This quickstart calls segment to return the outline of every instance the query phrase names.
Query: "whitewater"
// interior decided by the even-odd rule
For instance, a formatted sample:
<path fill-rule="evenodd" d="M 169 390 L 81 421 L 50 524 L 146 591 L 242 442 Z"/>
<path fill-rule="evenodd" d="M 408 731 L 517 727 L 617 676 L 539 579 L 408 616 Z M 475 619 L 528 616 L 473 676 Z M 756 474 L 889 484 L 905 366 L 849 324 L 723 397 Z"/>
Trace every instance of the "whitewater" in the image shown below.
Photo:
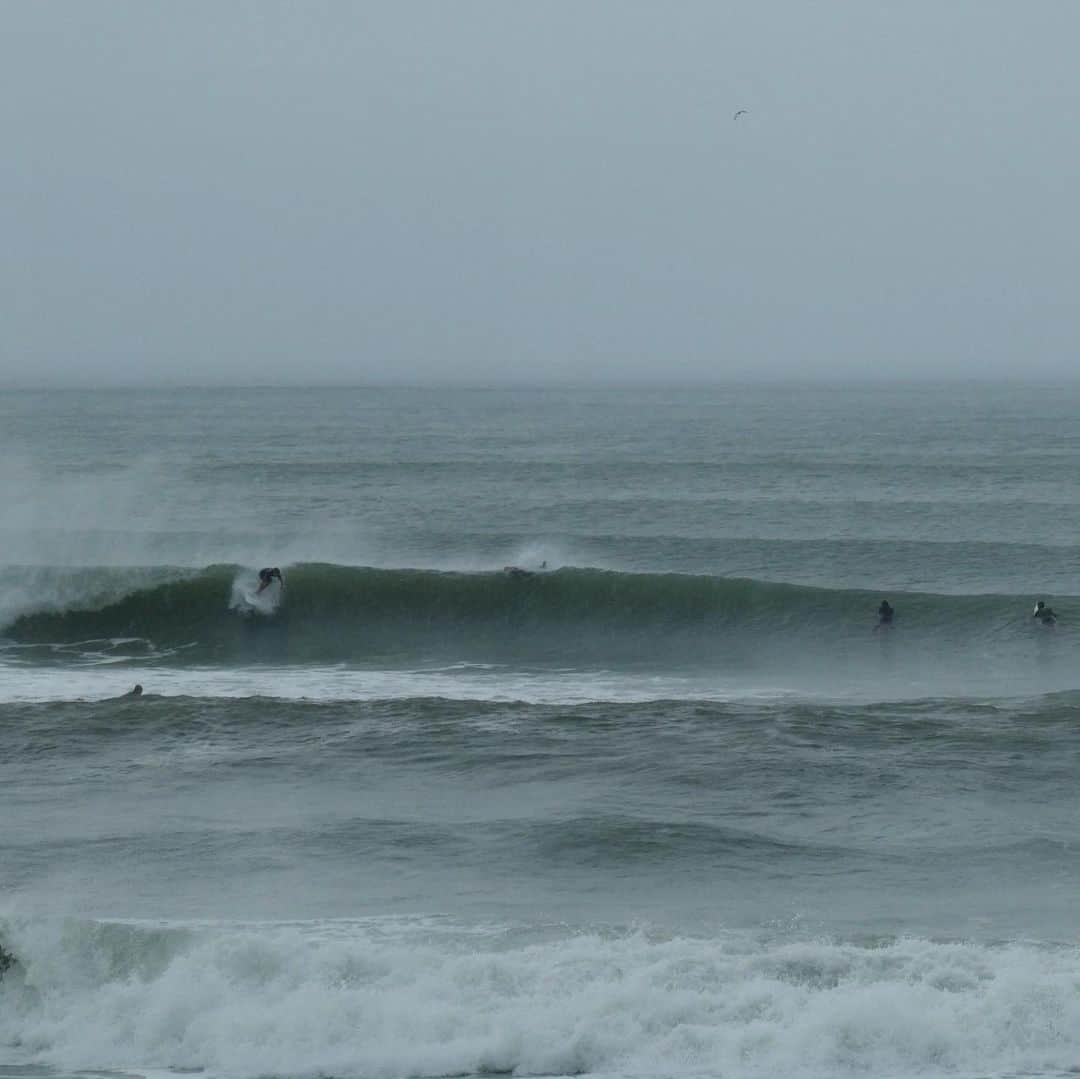
<path fill-rule="evenodd" d="M 1080 1068 L 1080 813 L 1080 387 L 961 385 L 507 390 L 340 389 L 8 392 L 0 402 L 0 1069 L 9 1078 L 196 1073 L 215 1079 L 484 1075 L 727 1076 L 1064 1076 Z M 246 604 L 261 566 L 281 566 L 286 586 L 277 607 Z M 1059 612 L 1053 629 L 1031 619 L 1038 598 Z M 877 627 L 875 610 L 886 597 L 897 610 L 892 627 Z"/>

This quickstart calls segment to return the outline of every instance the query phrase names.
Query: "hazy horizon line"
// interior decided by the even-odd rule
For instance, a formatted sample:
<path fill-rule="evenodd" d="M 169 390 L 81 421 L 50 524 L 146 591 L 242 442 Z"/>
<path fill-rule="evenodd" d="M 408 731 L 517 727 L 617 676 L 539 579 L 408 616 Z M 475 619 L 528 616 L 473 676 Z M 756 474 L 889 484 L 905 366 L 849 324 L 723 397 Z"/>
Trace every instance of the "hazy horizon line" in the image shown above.
<path fill-rule="evenodd" d="M 1079 373 L 1073 374 L 1023 376 L 1019 375 L 949 376 L 842 376 L 838 374 L 811 376 L 731 376 L 713 379 L 593 379 L 537 381 L 460 379 L 281 381 L 121 381 L 100 383 L 60 382 L 0 382 L 0 392 L 39 393 L 46 392 L 221 391 L 423 390 L 497 391 L 634 390 L 681 390 L 733 388 L 833 387 L 974 386 L 1060 386 L 1080 383 Z"/>

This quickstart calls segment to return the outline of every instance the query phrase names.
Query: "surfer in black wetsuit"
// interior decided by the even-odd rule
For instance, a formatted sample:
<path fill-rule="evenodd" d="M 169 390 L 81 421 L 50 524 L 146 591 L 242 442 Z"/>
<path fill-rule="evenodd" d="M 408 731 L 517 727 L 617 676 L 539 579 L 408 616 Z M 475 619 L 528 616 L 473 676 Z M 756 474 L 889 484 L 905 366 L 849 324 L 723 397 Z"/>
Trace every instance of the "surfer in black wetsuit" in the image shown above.
<path fill-rule="evenodd" d="M 1057 615 L 1051 608 L 1046 606 L 1043 600 L 1036 602 L 1032 617 L 1043 626 L 1052 626 L 1056 625 L 1057 619 Z"/>
<path fill-rule="evenodd" d="M 879 619 L 876 629 L 887 627 L 892 625 L 895 611 L 888 601 L 883 599 L 877 611 Z"/>
<path fill-rule="evenodd" d="M 283 579 L 279 568 L 260 568 L 258 575 L 260 584 L 255 594 L 260 593 L 268 587 L 275 579 L 284 587 Z"/>

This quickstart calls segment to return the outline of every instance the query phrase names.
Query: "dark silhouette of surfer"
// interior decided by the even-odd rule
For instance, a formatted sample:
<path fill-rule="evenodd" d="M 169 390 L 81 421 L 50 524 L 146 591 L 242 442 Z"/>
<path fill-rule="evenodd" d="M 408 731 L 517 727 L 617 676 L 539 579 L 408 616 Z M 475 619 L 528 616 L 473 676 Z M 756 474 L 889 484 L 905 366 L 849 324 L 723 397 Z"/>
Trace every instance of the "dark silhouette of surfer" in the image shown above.
<path fill-rule="evenodd" d="M 259 586 L 256 592 L 256 596 L 268 587 L 276 580 L 280 583 L 283 590 L 284 584 L 283 579 L 279 568 L 261 568 L 258 573 L 259 581 Z"/>
<path fill-rule="evenodd" d="M 141 684 L 135 684 L 132 689 L 115 697 L 109 698 L 105 698 L 105 700 L 115 701 L 119 700 L 138 699 L 143 695 L 143 688 Z"/>
<path fill-rule="evenodd" d="M 1056 625 L 1058 616 L 1051 608 L 1045 605 L 1044 601 L 1041 600 L 1036 603 L 1032 616 L 1040 625 L 1052 627 Z"/>
<path fill-rule="evenodd" d="M 893 623 L 895 611 L 886 599 L 883 599 L 877 611 L 879 620 L 875 630 L 885 627 L 890 627 Z"/>

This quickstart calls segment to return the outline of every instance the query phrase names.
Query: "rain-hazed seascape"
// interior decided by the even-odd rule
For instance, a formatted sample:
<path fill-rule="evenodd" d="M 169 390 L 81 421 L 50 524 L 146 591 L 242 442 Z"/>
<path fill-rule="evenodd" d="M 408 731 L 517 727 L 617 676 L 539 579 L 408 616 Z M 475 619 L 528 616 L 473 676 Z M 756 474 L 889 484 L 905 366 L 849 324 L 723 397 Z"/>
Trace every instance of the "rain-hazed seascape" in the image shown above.
<path fill-rule="evenodd" d="M 837 384 L 680 389 L 412 389 L 5 392 L 0 405 L 0 1067 L 9 1076 L 201 1070 L 211 1077 L 549 1075 L 818 1077 L 1063 1075 L 1080 1066 L 1078 790 L 1080 771 L 1080 387 Z M 258 591 L 261 568 L 280 567 L 283 582 Z M 1032 617 L 1038 599 L 1055 611 L 1056 622 Z"/>

